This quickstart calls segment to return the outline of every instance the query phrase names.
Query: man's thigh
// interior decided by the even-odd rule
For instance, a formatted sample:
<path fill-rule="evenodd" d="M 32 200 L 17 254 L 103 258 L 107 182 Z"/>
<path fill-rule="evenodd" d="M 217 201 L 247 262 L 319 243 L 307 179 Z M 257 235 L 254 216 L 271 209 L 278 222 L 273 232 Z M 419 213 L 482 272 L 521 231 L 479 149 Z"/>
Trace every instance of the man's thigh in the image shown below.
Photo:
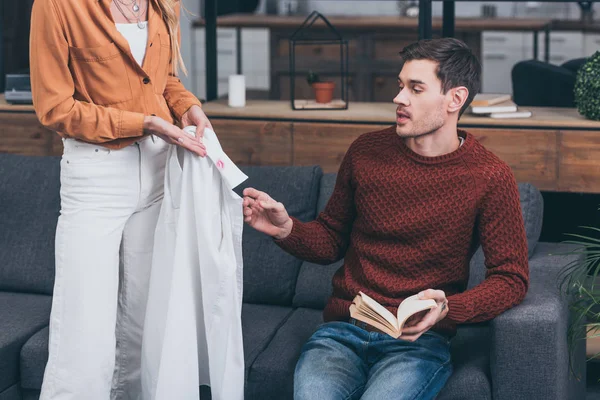
<path fill-rule="evenodd" d="M 368 370 L 364 360 L 366 346 L 369 337 L 368 333 L 353 325 L 341 322 L 332 322 L 321 325 L 304 346 L 295 370 L 294 381 L 294 400 L 335 400 L 358 399 L 362 394 L 368 375 Z"/>
<path fill-rule="evenodd" d="M 401 400 L 415 400 L 434 399 L 445 384 L 452 372 L 452 366 L 450 358 L 449 343 L 443 336 L 433 333 L 426 333 L 414 342 L 410 342 L 394 339 L 386 335 L 381 335 L 381 340 L 370 349 L 369 361 L 371 366 L 362 400 L 384 400 L 388 399 Z"/>

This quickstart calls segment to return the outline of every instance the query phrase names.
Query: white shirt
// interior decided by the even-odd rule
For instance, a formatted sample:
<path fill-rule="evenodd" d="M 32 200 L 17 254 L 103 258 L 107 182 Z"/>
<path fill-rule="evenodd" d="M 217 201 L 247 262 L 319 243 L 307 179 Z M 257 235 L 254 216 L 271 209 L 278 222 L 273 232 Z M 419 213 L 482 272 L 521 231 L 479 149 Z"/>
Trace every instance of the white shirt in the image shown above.
<path fill-rule="evenodd" d="M 247 178 L 223 151 L 214 132 L 207 128 L 203 134 L 208 156 L 202 158 L 178 146 L 170 147 L 165 173 L 164 197 L 155 233 L 152 265 L 143 339 L 141 367 L 142 400 L 199 400 L 199 385 L 210 385 L 213 400 L 244 400 L 244 357 L 241 320 L 243 264 L 242 255 L 242 234 L 243 226 L 242 199 L 232 190 Z"/>
<path fill-rule="evenodd" d="M 125 37 L 129 44 L 132 55 L 141 67 L 145 56 L 148 35 L 147 22 L 143 22 L 144 26 L 144 29 L 140 29 L 136 23 L 117 23 L 115 24 L 118 31 Z"/>

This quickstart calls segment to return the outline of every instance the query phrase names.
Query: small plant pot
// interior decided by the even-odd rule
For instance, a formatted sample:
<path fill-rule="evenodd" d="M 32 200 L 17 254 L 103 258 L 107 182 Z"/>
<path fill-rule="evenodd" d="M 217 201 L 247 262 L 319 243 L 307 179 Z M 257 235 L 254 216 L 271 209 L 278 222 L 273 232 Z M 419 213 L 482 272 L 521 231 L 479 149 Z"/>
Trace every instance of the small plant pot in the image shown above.
<path fill-rule="evenodd" d="M 316 82 L 311 85 L 315 93 L 315 99 L 317 103 L 331 103 L 333 96 L 333 91 L 335 87 L 335 82 L 329 81 L 323 82 Z"/>

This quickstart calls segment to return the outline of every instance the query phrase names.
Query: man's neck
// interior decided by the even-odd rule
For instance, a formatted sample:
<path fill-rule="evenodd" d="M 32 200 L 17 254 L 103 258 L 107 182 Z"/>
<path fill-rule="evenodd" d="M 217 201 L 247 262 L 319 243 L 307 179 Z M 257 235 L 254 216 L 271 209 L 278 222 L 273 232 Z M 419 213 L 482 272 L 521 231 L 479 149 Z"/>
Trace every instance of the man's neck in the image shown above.
<path fill-rule="evenodd" d="M 429 134 L 413 138 L 406 138 L 405 143 L 411 150 L 420 155 L 426 157 L 435 157 L 450 153 L 458 149 L 460 145 L 456 125 L 452 128 L 443 127 Z"/>

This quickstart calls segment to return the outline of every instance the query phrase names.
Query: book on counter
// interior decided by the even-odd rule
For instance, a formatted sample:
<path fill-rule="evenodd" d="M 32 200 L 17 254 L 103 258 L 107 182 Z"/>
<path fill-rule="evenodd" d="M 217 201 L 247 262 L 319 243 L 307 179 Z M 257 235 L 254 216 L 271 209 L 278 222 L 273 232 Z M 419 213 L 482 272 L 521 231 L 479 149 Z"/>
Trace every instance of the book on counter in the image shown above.
<path fill-rule="evenodd" d="M 507 100 L 493 105 L 485 106 L 471 106 L 471 112 L 474 114 L 482 114 L 503 113 L 507 113 L 516 112 L 518 108 L 516 104 L 511 100 Z"/>
<path fill-rule="evenodd" d="M 483 93 L 478 93 L 476 95 L 471 103 L 471 107 L 490 106 L 511 100 L 511 94 Z"/>
<path fill-rule="evenodd" d="M 437 307 L 436 301 L 432 299 L 419 299 L 417 295 L 410 296 L 400 303 L 398 307 L 396 316 L 376 301 L 364 293 L 360 292 L 355 298 L 349 308 L 351 317 L 359 321 L 366 323 L 395 338 L 401 336 L 403 327 L 409 317 L 422 311 Z"/>

